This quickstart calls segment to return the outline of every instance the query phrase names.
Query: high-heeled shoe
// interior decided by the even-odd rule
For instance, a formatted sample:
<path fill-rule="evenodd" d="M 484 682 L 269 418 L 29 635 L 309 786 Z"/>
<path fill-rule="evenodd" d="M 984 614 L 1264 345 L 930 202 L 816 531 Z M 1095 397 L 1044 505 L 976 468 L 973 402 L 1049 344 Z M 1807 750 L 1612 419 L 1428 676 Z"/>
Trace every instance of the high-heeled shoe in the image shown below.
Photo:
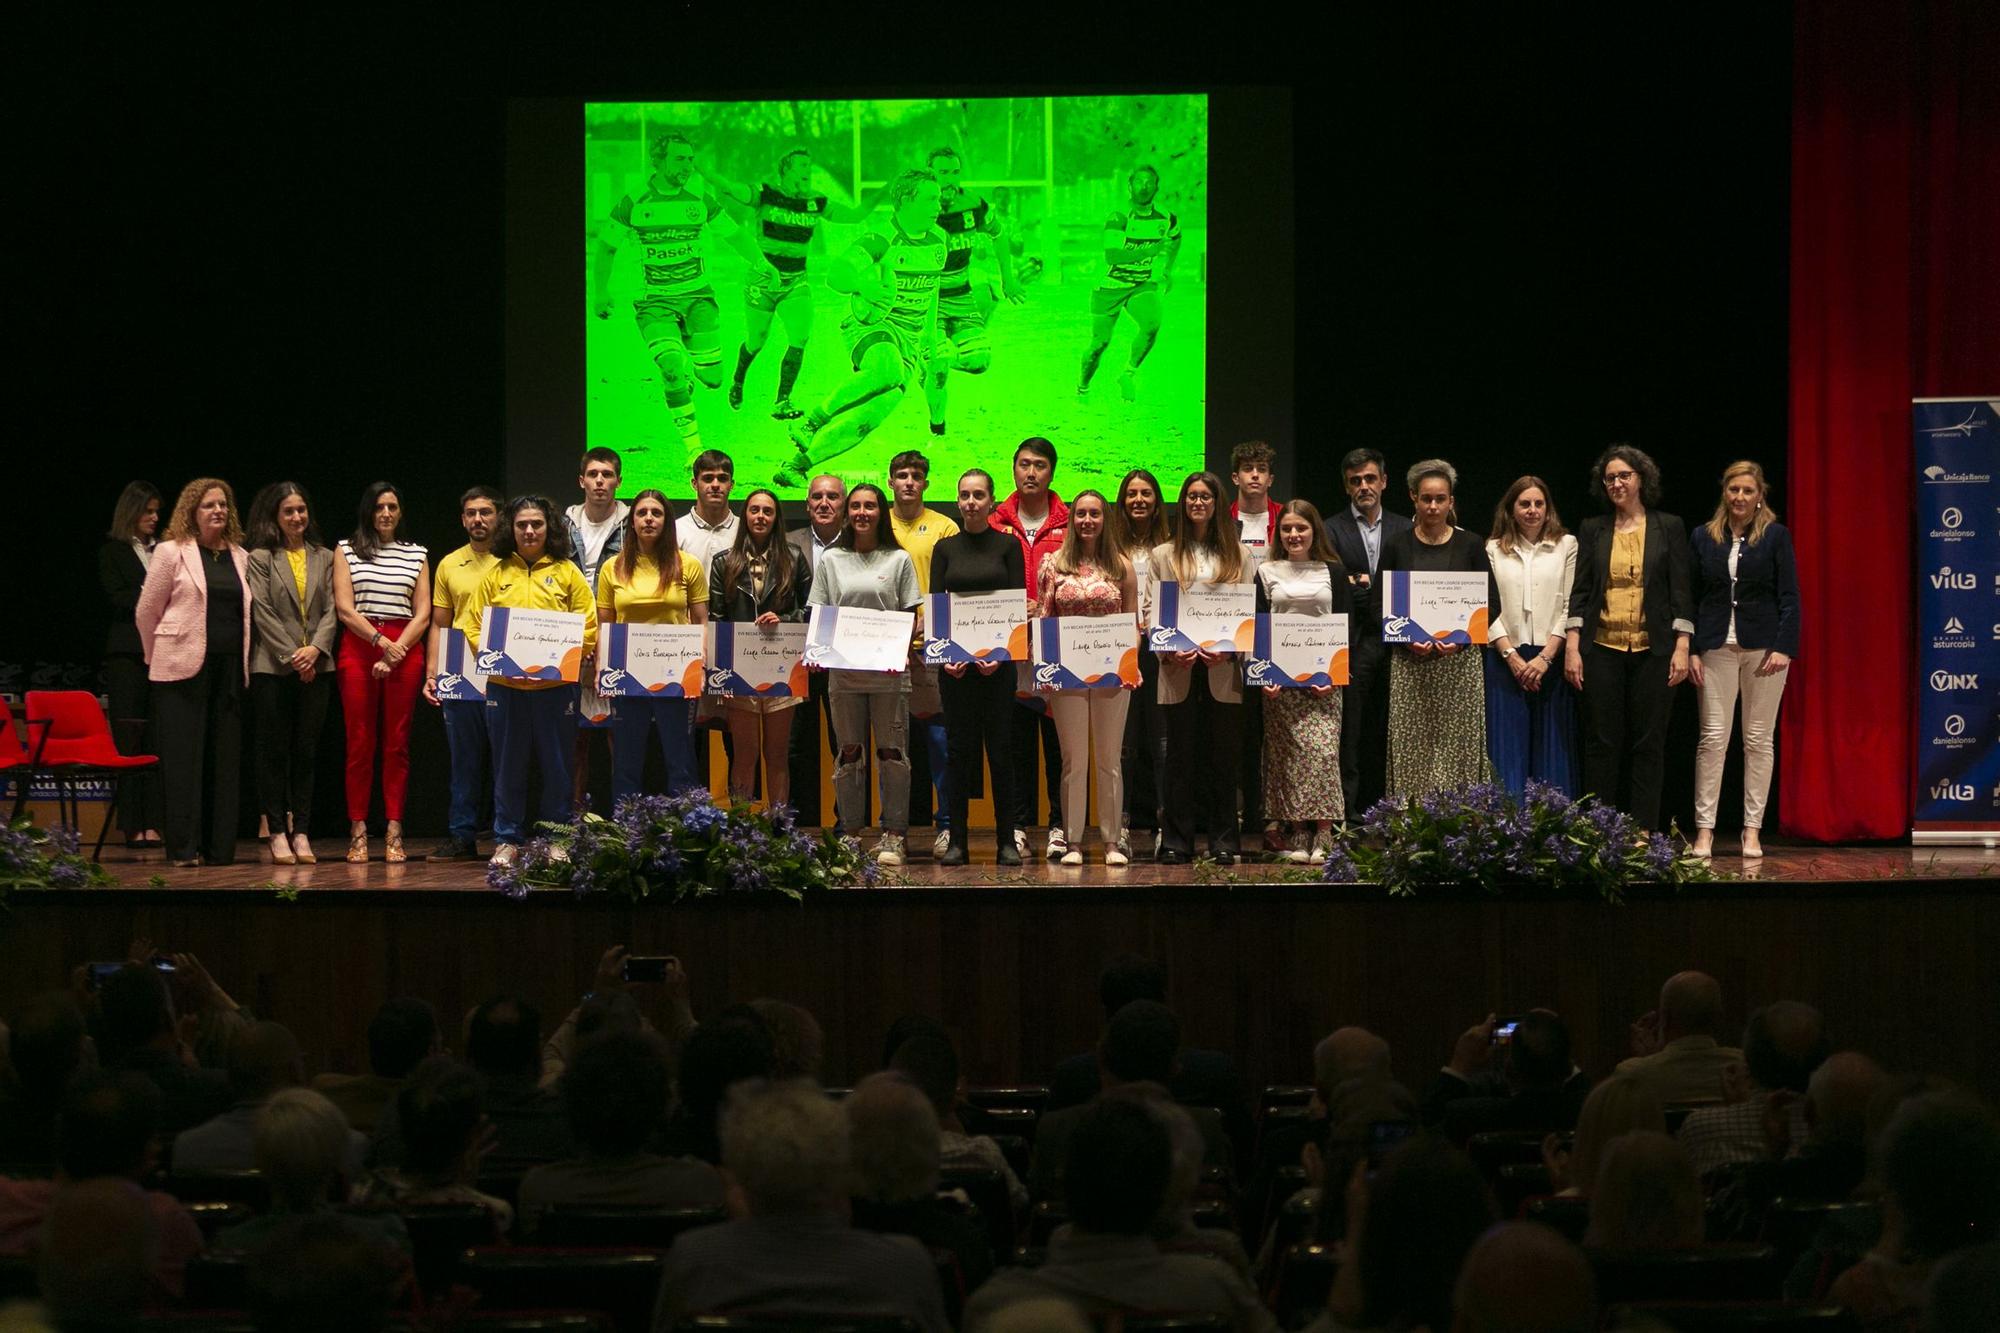
<path fill-rule="evenodd" d="M 297 862 L 303 864 L 316 864 L 317 858 L 306 834 L 302 832 L 294 832 L 292 836 L 292 848 Z"/>
<path fill-rule="evenodd" d="M 288 865 L 297 864 L 297 858 L 291 847 L 287 837 L 283 832 L 271 836 L 269 842 L 273 864 Z"/>
<path fill-rule="evenodd" d="M 369 860 L 369 852 L 366 822 L 356 821 L 351 824 L 350 833 L 350 843 L 345 857 L 349 863 L 364 864 Z"/>
<path fill-rule="evenodd" d="M 390 820 L 387 825 L 385 841 L 385 862 L 391 864 L 401 864 L 407 860 L 400 821 Z"/>
<path fill-rule="evenodd" d="M 1754 859 L 1763 857 L 1764 852 L 1758 830 L 1743 830 L 1741 855 L 1746 859 Z"/>

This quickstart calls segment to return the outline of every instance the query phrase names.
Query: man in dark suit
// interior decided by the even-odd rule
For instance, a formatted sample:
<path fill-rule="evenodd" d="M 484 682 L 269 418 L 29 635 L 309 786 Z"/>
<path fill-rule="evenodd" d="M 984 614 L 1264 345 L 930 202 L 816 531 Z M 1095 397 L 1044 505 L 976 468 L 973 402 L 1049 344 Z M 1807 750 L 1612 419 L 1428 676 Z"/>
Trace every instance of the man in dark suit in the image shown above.
<path fill-rule="evenodd" d="M 1385 792 L 1388 712 L 1388 651 L 1380 636 L 1380 595 L 1375 585 L 1383 543 L 1389 537 L 1412 526 L 1410 518 L 1386 510 L 1382 503 L 1386 482 L 1386 462 L 1381 452 L 1363 447 L 1349 452 L 1342 460 L 1343 480 L 1351 505 L 1327 519 L 1328 536 L 1348 572 L 1356 609 L 1355 622 L 1350 628 L 1350 680 L 1344 697 L 1341 748 L 1342 781 L 1348 817 L 1353 820 L 1381 798 Z"/>
<path fill-rule="evenodd" d="M 808 828 L 821 827 L 821 764 L 817 739 L 824 724 L 831 754 L 834 746 L 831 712 L 827 692 L 828 673 L 810 672 L 810 693 L 804 704 L 793 709 L 789 753 L 790 790 L 799 825 Z M 830 473 L 812 478 L 808 484 L 807 512 L 810 522 L 786 534 L 795 557 L 805 562 L 808 584 L 821 552 L 832 546 L 844 525 L 846 493 L 844 481 Z"/>

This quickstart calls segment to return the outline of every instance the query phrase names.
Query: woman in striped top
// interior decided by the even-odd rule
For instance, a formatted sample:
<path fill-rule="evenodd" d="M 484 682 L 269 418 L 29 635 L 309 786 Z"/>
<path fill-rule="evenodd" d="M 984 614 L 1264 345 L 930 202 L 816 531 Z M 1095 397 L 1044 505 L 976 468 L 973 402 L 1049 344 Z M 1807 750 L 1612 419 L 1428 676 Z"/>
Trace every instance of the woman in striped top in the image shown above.
<path fill-rule="evenodd" d="M 337 617 L 348 632 L 342 636 L 336 675 L 347 729 L 346 794 L 350 824 L 349 862 L 368 861 L 367 819 L 378 740 L 381 753 L 383 800 L 387 826 L 385 861 L 404 862 L 401 822 L 407 785 L 410 723 L 425 671 L 423 646 L 430 619 L 431 591 L 425 548 L 405 540 L 402 497 L 392 482 L 376 482 L 363 493 L 354 534 L 339 543 L 333 572 Z"/>

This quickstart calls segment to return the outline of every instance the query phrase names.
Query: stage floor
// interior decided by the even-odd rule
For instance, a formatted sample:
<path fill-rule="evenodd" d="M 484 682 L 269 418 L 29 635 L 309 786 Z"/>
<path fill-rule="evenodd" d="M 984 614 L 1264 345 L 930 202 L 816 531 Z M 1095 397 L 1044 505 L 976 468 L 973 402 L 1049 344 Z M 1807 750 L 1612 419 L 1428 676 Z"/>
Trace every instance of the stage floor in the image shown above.
<path fill-rule="evenodd" d="M 411 861 L 392 867 L 381 860 L 381 838 L 371 840 L 375 858 L 363 866 L 344 861 L 344 840 L 328 837 L 315 844 L 323 859 L 313 865 L 274 865 L 263 842 L 241 842 L 236 861 L 227 867 L 169 868 L 163 853 L 106 847 L 102 861 L 123 887 L 189 890 L 409 891 L 487 892 L 484 862 L 429 862 L 418 858 L 430 841 L 414 842 Z M 1066 868 L 1036 855 L 1017 868 L 994 865 L 988 836 L 967 867 L 945 868 L 931 860 L 927 840 L 913 835 L 912 846 L 923 848 L 878 888 L 848 892 L 896 893 L 916 889 L 1018 890 L 1043 888 L 1146 889 L 1168 886 L 1269 886 L 1347 894 L 1380 892 L 1372 886 L 1322 885 L 1310 877 L 1311 868 L 1256 860 L 1230 866 L 1158 865 L 1143 855 L 1124 869 L 1106 868 L 1095 845 L 1088 850 L 1089 865 Z M 1986 879 L 2000 889 L 2000 852 L 1975 848 L 1926 848 L 1769 843 L 1762 859 L 1741 858 L 1735 839 L 1725 839 L 1712 865 L 1723 879 L 1718 886 L 1688 885 L 1681 893 L 1698 893 L 1748 884 L 1797 886 L 1879 884 L 1885 881 L 1935 882 Z M 1045 832 L 1037 829 L 1031 845 L 1039 849 L 1045 842 Z"/>

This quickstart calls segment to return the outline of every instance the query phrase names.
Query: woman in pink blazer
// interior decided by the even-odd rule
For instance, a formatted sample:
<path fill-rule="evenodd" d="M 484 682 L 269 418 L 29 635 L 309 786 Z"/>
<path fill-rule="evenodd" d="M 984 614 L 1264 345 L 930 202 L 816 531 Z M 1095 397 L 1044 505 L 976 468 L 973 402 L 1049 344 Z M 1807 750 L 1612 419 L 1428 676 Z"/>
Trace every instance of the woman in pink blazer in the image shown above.
<path fill-rule="evenodd" d="M 226 864 L 234 859 L 237 833 L 242 703 L 248 676 L 251 604 L 243 536 L 231 487 L 220 479 L 202 478 L 188 483 L 179 495 L 163 541 L 155 549 L 134 615 L 151 682 L 154 735 L 165 779 L 165 846 L 171 865 Z"/>

